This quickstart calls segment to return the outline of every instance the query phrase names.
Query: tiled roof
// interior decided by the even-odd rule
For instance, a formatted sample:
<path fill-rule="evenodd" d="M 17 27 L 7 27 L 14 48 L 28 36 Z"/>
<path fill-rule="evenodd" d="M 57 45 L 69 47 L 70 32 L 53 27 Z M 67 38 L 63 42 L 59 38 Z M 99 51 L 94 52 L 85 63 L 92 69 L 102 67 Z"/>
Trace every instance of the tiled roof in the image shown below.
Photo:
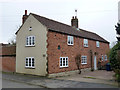
<path fill-rule="evenodd" d="M 91 32 L 81 29 L 78 30 L 74 27 L 61 23 L 54 20 L 49 19 L 42 16 L 41 16 L 31 13 L 36 19 L 44 25 L 50 30 L 57 32 L 71 35 L 80 37 L 88 39 L 95 40 L 107 43 L 110 43 L 95 33 Z"/>

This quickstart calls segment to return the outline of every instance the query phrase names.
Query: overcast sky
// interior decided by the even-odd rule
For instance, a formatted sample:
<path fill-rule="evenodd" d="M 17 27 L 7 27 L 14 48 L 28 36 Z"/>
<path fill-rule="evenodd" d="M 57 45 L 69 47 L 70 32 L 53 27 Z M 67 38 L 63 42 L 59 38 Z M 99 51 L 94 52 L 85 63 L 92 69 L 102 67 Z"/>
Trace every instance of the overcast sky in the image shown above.
<path fill-rule="evenodd" d="M 1 0 L 0 3 L 0 43 L 6 43 L 12 38 L 19 27 L 22 23 L 22 15 L 24 14 L 24 10 L 28 10 L 28 14 L 31 12 L 48 18 L 70 25 L 71 25 L 71 18 L 76 15 L 75 13 L 75 9 L 77 9 L 77 16 L 79 20 L 79 28 L 84 29 L 89 31 L 94 32 L 98 34 L 107 40 L 111 43 L 115 41 L 116 41 L 116 36 L 115 27 L 114 27 L 118 21 L 118 1 L 120 0 Z"/>

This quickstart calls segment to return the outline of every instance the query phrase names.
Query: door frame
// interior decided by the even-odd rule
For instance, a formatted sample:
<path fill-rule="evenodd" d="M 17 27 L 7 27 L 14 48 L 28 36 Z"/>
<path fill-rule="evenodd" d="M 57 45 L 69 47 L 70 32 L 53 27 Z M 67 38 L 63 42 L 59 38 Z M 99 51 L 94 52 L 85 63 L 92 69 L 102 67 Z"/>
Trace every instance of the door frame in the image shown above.
<path fill-rule="evenodd" d="M 95 54 L 94 59 L 94 70 L 97 70 L 97 58 Z"/>

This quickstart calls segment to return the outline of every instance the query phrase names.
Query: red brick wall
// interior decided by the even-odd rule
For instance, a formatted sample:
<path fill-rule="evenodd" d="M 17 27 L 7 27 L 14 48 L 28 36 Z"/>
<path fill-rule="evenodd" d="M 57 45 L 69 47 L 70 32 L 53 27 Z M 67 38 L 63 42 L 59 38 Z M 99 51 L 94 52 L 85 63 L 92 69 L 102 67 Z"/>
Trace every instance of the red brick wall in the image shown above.
<path fill-rule="evenodd" d="M 83 38 L 75 37 L 74 38 L 74 45 L 72 46 L 68 46 L 67 43 L 67 35 L 54 32 L 50 31 L 49 30 L 47 37 L 48 35 L 48 41 L 47 39 L 48 45 L 47 44 L 48 51 L 47 49 L 48 59 L 48 72 L 49 74 L 54 73 L 62 72 L 67 71 L 76 70 L 77 68 L 75 61 L 75 57 L 78 53 L 79 54 L 87 56 L 87 65 L 82 65 L 81 68 L 89 68 L 91 67 L 90 60 L 90 55 L 89 51 L 92 50 L 93 54 L 93 57 L 95 52 L 99 53 L 95 56 L 97 56 L 97 63 L 98 61 L 101 57 L 101 55 L 105 55 L 109 50 L 109 45 L 108 43 L 104 43 L 100 42 L 100 46 L 98 49 L 96 46 L 96 41 L 90 40 L 88 40 L 88 48 L 85 48 L 83 45 Z M 64 68 L 60 68 L 59 65 L 59 58 L 62 57 L 68 57 L 69 66 Z M 60 50 L 58 50 L 58 45 L 60 45 Z M 105 61 L 101 63 L 106 63 Z M 93 59 L 94 61 L 94 56 Z"/>
<path fill-rule="evenodd" d="M 9 72 L 15 72 L 16 65 L 15 67 L 16 64 L 15 61 L 16 63 L 16 58 L 14 57 L 3 57 L 2 60 L 2 71 Z"/>
<path fill-rule="evenodd" d="M 4 44 L 6 45 L 2 44 L 2 47 L 0 49 L 1 50 L 0 55 L 15 55 L 16 53 L 16 46 L 14 46 L 7 44 L 8 45 Z"/>
<path fill-rule="evenodd" d="M 12 46 L 8 44 L 8 45 L 1 44 L 0 49 L 0 69 L 2 69 L 2 71 L 9 72 L 15 72 L 16 64 L 16 56 L 15 58 L 16 54 L 16 46 Z"/>

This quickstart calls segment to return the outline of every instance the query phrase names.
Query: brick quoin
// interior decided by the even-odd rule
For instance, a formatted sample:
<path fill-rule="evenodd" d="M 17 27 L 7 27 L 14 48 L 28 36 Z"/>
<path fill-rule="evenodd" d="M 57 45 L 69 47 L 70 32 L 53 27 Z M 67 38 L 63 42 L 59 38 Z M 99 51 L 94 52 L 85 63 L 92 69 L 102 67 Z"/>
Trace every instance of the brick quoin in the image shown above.
<path fill-rule="evenodd" d="M 90 50 L 92 50 L 93 54 L 93 59 L 92 57 L 93 62 L 92 62 L 94 66 L 94 60 L 95 52 L 97 52 L 97 64 L 100 59 L 102 55 L 106 55 L 108 53 L 109 49 L 109 43 L 106 43 L 100 42 L 100 48 L 96 47 L 96 41 L 92 40 L 89 40 L 88 38 L 88 47 L 84 47 L 83 44 L 83 39 L 85 38 L 75 37 L 74 35 L 74 45 L 70 46 L 67 43 L 67 36 L 69 35 L 64 34 L 51 31 L 48 31 L 47 37 L 48 37 L 47 43 L 48 43 L 47 47 L 48 63 L 48 72 L 49 74 L 63 72 L 68 71 L 77 70 L 77 67 L 75 61 L 75 57 L 78 53 L 79 54 L 87 56 L 87 64 L 83 65 L 81 65 L 82 70 L 83 69 L 86 68 L 90 68 L 91 66 Z M 68 67 L 62 68 L 60 68 L 59 63 L 60 60 L 58 59 L 61 57 L 68 57 Z M 108 61 L 108 60 L 106 61 L 102 61 L 102 65 L 106 64 Z M 58 45 L 60 45 L 60 50 L 58 50 Z"/>

